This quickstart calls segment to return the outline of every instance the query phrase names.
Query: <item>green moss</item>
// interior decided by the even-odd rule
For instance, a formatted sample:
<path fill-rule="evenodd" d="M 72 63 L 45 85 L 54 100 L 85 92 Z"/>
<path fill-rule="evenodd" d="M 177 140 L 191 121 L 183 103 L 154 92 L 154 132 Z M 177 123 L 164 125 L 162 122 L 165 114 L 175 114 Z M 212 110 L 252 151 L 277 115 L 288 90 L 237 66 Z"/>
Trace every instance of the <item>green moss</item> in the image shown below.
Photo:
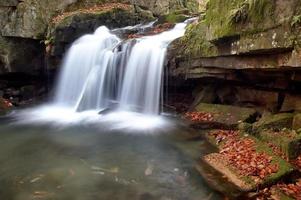
<path fill-rule="evenodd" d="M 187 57 L 207 57 L 216 56 L 217 54 L 217 50 L 215 46 L 213 44 L 206 40 L 206 27 L 204 23 L 205 22 L 200 22 L 196 24 L 191 24 L 187 27 L 186 31 L 185 36 L 180 39 L 178 43 L 179 48 L 177 49 L 180 49 L 180 53 Z"/>
<path fill-rule="evenodd" d="M 244 138 L 249 138 L 256 142 L 255 143 L 256 152 L 259 153 L 264 153 L 272 157 L 272 164 L 276 164 L 280 167 L 279 168 L 278 172 L 272 174 L 264 179 L 262 185 L 264 186 L 268 186 L 273 184 L 280 180 L 282 178 L 288 175 L 294 170 L 292 166 L 286 161 L 273 153 L 273 150 L 264 143 L 255 137 L 250 135 L 246 135 L 245 132 L 241 131 L 239 137 Z M 219 149 L 223 147 L 225 141 L 223 141 L 217 144 L 215 138 L 209 134 L 207 133 L 206 137 L 209 142 Z M 243 181 L 255 187 L 256 187 L 256 184 L 252 178 L 247 176 L 243 176 L 245 177 L 241 177 Z M 235 174 L 237 174 L 236 170 L 230 166 L 227 167 Z"/>
<path fill-rule="evenodd" d="M 298 157 L 300 155 L 301 151 L 300 147 L 301 143 L 301 136 L 294 131 L 289 130 L 285 130 L 278 133 L 278 134 L 273 131 L 268 130 L 266 131 L 262 131 L 259 136 L 260 140 L 261 140 L 265 142 L 269 142 L 275 145 L 281 149 L 288 157 L 290 159 L 294 159 Z"/>
<path fill-rule="evenodd" d="M 266 185 L 274 184 L 276 182 L 281 178 L 289 174 L 293 171 L 293 167 L 290 164 L 280 157 L 276 156 L 273 154 L 273 150 L 263 143 L 261 142 L 257 139 L 253 137 L 252 137 L 256 142 L 256 151 L 260 153 L 263 152 L 267 154 L 272 157 L 272 164 L 277 164 L 279 168 L 278 172 L 272 174 L 265 179 L 263 184 Z"/>
<path fill-rule="evenodd" d="M 166 15 L 160 18 L 162 19 L 158 20 L 161 22 L 159 23 L 177 23 L 182 22 L 189 18 L 187 15 L 175 13 L 171 13 L 171 14 Z"/>
<path fill-rule="evenodd" d="M 293 16 L 291 23 L 291 27 L 295 27 L 301 24 L 301 15 L 296 15 L 298 16 Z"/>
<path fill-rule="evenodd" d="M 255 28 L 261 26 L 261 22 L 264 17 L 271 17 L 273 12 L 274 4 L 271 0 L 231 0 L 227 1 L 221 0 L 210 0 L 208 3 L 208 7 L 206 13 L 205 21 L 208 26 L 212 29 L 213 33 L 213 38 L 217 38 L 230 36 L 235 35 L 242 31 L 243 25 L 247 22 L 255 24 Z"/>
<path fill-rule="evenodd" d="M 292 125 L 294 114 L 290 113 L 279 113 L 281 114 L 270 115 L 262 117 L 259 121 L 254 124 L 254 131 L 259 133 L 260 131 L 265 130 L 271 129 L 275 131 L 279 131 L 285 128 L 291 129 L 292 127 Z"/>

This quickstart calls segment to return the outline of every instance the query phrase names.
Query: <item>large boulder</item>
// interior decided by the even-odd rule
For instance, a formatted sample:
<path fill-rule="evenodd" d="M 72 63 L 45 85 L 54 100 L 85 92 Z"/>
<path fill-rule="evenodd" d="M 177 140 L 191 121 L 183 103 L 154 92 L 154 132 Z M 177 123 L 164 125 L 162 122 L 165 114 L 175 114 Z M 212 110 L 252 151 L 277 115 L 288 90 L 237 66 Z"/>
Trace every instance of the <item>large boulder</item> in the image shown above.
<path fill-rule="evenodd" d="M 97 8 L 97 6 L 94 11 L 86 10 L 80 10 L 72 12 L 68 12 L 62 15 L 57 17 L 54 21 L 52 26 L 49 31 L 48 36 L 53 42 L 53 48 L 52 55 L 61 55 L 65 52 L 67 47 L 74 41 L 84 34 L 92 33 L 99 27 L 103 25 L 111 29 L 133 25 L 146 21 L 154 20 L 153 16 L 143 15 L 141 11 L 137 12 L 134 6 L 123 4 L 113 4 L 108 7 L 106 6 Z"/>
<path fill-rule="evenodd" d="M 0 36 L 0 74 L 12 72 L 22 72 L 30 74 L 35 74 L 39 72 L 43 68 L 44 56 L 44 49 L 43 45 L 41 45 L 39 41 L 29 39 L 17 38 L 4 38 Z"/>
<path fill-rule="evenodd" d="M 69 5 L 75 2 L 77 0 L 70 0 L 64 1 L 56 0 L 48 1 L 42 0 L 44 1 L 36 0 L 28 0 L 26 1 L 18 1 L 18 5 L 12 5 L 16 8 L 10 12 L 8 19 L 5 25 L 1 31 L 2 36 L 13 37 L 18 37 L 36 39 L 43 39 L 45 33 L 49 22 L 53 15 L 61 10 L 65 9 Z"/>

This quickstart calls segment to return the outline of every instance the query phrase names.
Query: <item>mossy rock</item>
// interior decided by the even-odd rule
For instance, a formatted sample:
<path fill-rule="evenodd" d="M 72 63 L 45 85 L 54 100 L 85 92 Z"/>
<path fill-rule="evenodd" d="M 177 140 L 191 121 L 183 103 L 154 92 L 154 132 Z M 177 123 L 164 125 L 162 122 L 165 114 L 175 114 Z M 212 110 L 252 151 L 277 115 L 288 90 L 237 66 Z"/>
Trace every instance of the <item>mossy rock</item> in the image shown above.
<path fill-rule="evenodd" d="M 301 135 L 297 133 L 294 131 L 289 130 L 285 130 L 278 132 L 277 132 L 270 130 L 266 130 L 261 132 L 260 133 L 260 139 L 265 142 L 274 144 L 282 150 L 290 160 L 295 159 L 301 154 Z"/>
<path fill-rule="evenodd" d="M 64 53 L 71 43 L 85 34 L 90 34 L 94 32 L 97 28 L 101 26 L 105 26 L 111 29 L 135 25 L 140 23 L 154 20 L 153 16 L 143 13 L 142 10 L 137 11 L 133 6 L 128 6 L 128 9 L 117 8 L 113 8 L 109 10 L 89 12 L 83 12 L 80 10 L 71 12 L 66 14 L 59 17 L 48 31 L 48 41 L 52 41 L 52 47 L 51 56 L 60 56 L 64 54 Z"/>
<path fill-rule="evenodd" d="M 239 124 L 243 122 L 247 122 L 251 121 L 255 117 L 257 113 L 255 109 L 234 106 L 224 105 L 199 103 L 195 108 L 196 111 L 201 112 L 208 113 L 212 114 L 213 118 L 213 120 L 205 123 L 210 127 L 207 128 L 220 128 L 233 129 L 237 129 Z"/>
<path fill-rule="evenodd" d="M 211 57 L 216 56 L 218 55 L 218 51 L 216 47 L 211 42 L 206 39 L 206 34 L 208 30 L 208 28 L 204 22 L 200 20 L 200 22 L 188 25 L 186 29 L 185 35 L 176 42 L 174 44 L 174 49 L 176 49 L 178 55 L 182 57 L 185 56 L 189 58 L 200 57 Z"/>
<path fill-rule="evenodd" d="M 265 153 L 273 158 L 271 164 L 278 164 L 279 168 L 278 172 L 272 174 L 268 176 L 260 182 L 256 183 L 251 177 L 245 176 L 240 175 L 235 168 L 230 165 L 226 162 L 224 162 L 223 154 L 216 153 L 210 154 L 204 157 L 203 160 L 205 162 L 219 173 L 224 174 L 222 175 L 228 178 L 226 179 L 240 189 L 240 191 L 245 192 L 255 191 L 259 188 L 264 188 L 270 186 L 274 184 L 280 180 L 294 172 L 294 169 L 291 164 L 290 164 L 282 158 L 274 154 L 272 149 L 263 142 L 254 137 L 247 134 L 243 132 L 240 132 L 239 138 L 247 138 L 252 139 L 255 143 L 256 153 Z M 207 134 L 207 138 L 209 142 L 219 149 L 222 150 L 225 141 L 217 143 L 213 137 Z"/>
<path fill-rule="evenodd" d="M 293 125 L 292 126 L 293 130 L 296 130 L 297 132 L 301 132 L 301 113 L 299 113 L 295 115 L 293 119 Z"/>
<path fill-rule="evenodd" d="M 288 196 L 282 192 L 278 190 L 274 190 L 272 193 L 272 194 L 275 199 L 284 200 L 294 200 L 294 199 Z"/>
<path fill-rule="evenodd" d="M 159 18 L 158 24 L 159 23 L 179 23 L 184 21 L 189 18 L 189 16 L 185 14 L 181 13 L 183 12 L 177 11 L 179 12 L 174 12 L 163 16 Z"/>
<path fill-rule="evenodd" d="M 264 0 L 231 0 L 227 1 L 221 0 L 209 0 L 207 6 L 205 21 L 210 29 L 211 34 L 207 35 L 209 40 L 215 40 L 226 37 L 238 35 L 242 33 L 247 32 L 253 31 L 259 29 L 269 28 L 275 26 L 275 22 L 269 18 L 275 13 L 273 13 L 275 5 L 274 1 Z M 265 18 L 265 20 L 261 19 Z"/>
<path fill-rule="evenodd" d="M 254 131 L 255 132 L 259 133 L 260 131 L 265 130 L 271 129 L 276 131 L 281 130 L 285 128 L 287 129 L 291 129 L 292 127 L 292 125 L 294 114 L 290 113 L 279 113 L 281 114 L 267 115 L 262 117 L 259 121 L 255 123 L 253 127 Z"/>

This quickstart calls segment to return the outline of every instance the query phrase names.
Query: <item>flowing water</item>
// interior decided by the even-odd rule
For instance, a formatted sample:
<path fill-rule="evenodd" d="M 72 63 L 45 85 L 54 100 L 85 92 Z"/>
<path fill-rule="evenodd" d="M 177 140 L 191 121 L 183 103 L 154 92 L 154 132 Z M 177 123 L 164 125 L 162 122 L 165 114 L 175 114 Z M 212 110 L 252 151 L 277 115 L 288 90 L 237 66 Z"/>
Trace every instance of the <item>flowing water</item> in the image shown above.
<path fill-rule="evenodd" d="M 145 36 L 134 40 L 124 41 L 115 35 L 105 27 L 101 27 L 96 30 L 94 34 L 84 36 L 77 40 L 71 47 L 67 54 L 59 80 L 54 104 L 72 109 L 76 111 L 95 110 L 99 110 L 110 107 L 115 103 L 122 110 L 137 111 L 147 114 L 159 114 L 162 76 L 166 50 L 170 42 L 184 35 L 185 29 L 188 22 L 178 24 L 171 30 L 152 36 Z"/>
<path fill-rule="evenodd" d="M 105 27 L 101 27 L 93 34 L 83 36 L 74 43 L 68 52 L 65 59 L 58 83 L 55 97 L 53 102 L 45 106 L 16 112 L 0 121 L 0 200 L 32 200 L 36 199 L 55 200 L 181 200 L 222 199 L 219 195 L 209 188 L 195 170 L 198 158 L 208 150 L 203 141 L 186 141 L 184 136 L 194 132 L 175 120 L 159 115 L 160 106 L 162 74 L 166 50 L 169 43 L 184 34 L 186 23 L 180 23 L 171 30 L 154 36 L 146 36 L 132 41 L 124 41 Z M 145 26 L 135 26 L 143 31 L 153 24 Z M 98 112 L 108 107 L 110 112 Z"/>

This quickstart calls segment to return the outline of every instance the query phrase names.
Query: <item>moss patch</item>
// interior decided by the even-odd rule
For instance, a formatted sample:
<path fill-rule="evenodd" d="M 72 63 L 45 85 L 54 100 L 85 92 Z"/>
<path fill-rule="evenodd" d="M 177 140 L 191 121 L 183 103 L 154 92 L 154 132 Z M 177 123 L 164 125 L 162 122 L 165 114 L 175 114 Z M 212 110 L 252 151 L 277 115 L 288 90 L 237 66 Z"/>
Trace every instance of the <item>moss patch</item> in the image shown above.
<path fill-rule="evenodd" d="M 253 127 L 254 131 L 255 132 L 259 133 L 260 131 L 265 130 L 271 129 L 275 131 L 277 131 L 281 130 L 285 128 L 290 129 L 292 128 L 292 125 L 294 114 L 290 113 L 279 113 L 281 114 L 269 115 L 265 116 L 261 118 L 258 122 L 255 123 Z"/>
<path fill-rule="evenodd" d="M 292 159 L 296 159 L 301 153 L 301 135 L 297 133 L 294 131 L 289 130 L 285 130 L 277 132 L 270 130 L 265 130 L 260 133 L 259 137 L 262 141 L 273 144 L 280 148 L 281 151 L 284 152 L 287 157 L 292 160 Z"/>
<path fill-rule="evenodd" d="M 202 104 L 198 104 L 195 108 L 196 111 L 200 112 L 211 113 L 213 116 L 213 120 L 211 121 L 212 123 L 221 124 L 221 127 L 236 128 L 237 128 L 240 123 L 243 122 L 248 122 L 248 120 L 250 120 L 256 115 L 256 111 L 254 109 L 250 108 L 244 108 L 240 107 L 223 105 L 214 104 L 210 104 L 200 103 Z"/>
<path fill-rule="evenodd" d="M 217 54 L 217 50 L 215 46 L 213 44 L 206 40 L 206 30 L 207 28 L 204 22 L 198 22 L 200 23 L 191 24 L 186 28 L 186 32 L 184 37 L 181 38 L 177 43 L 179 54 L 181 54 L 187 57 L 207 57 L 216 56 Z"/>
<path fill-rule="evenodd" d="M 272 17 L 273 14 L 274 2 L 269 0 L 231 0 L 227 1 L 221 0 L 209 0 L 205 20 L 206 24 L 211 28 L 212 32 L 212 38 L 219 38 L 226 37 L 238 34 L 245 30 L 243 25 L 247 24 L 251 24 L 254 26 L 250 29 L 254 29 L 262 27 L 263 18 L 268 17 Z"/>
<path fill-rule="evenodd" d="M 211 154 L 204 159 L 214 168 L 225 175 L 232 182 L 236 185 L 241 188 L 242 191 L 248 190 L 249 191 L 254 190 L 260 187 L 262 188 L 274 184 L 282 178 L 292 173 L 294 169 L 289 163 L 280 157 L 274 154 L 272 149 L 262 142 L 256 138 L 247 134 L 240 132 L 238 136 L 241 139 L 250 139 L 254 141 L 255 145 L 256 153 L 264 153 L 271 157 L 271 164 L 277 164 L 279 168 L 277 172 L 269 175 L 259 182 L 255 182 L 252 177 L 244 176 L 240 175 L 236 168 L 228 163 L 227 165 L 225 161 L 218 161 L 223 159 L 222 155 L 218 153 L 218 156 L 213 157 L 219 157 L 219 159 L 215 159 L 213 163 L 211 158 L 214 154 Z M 207 133 L 207 138 L 209 142 L 222 151 L 224 145 L 227 140 L 227 138 L 220 142 L 216 141 L 216 139 L 210 133 Z"/>

